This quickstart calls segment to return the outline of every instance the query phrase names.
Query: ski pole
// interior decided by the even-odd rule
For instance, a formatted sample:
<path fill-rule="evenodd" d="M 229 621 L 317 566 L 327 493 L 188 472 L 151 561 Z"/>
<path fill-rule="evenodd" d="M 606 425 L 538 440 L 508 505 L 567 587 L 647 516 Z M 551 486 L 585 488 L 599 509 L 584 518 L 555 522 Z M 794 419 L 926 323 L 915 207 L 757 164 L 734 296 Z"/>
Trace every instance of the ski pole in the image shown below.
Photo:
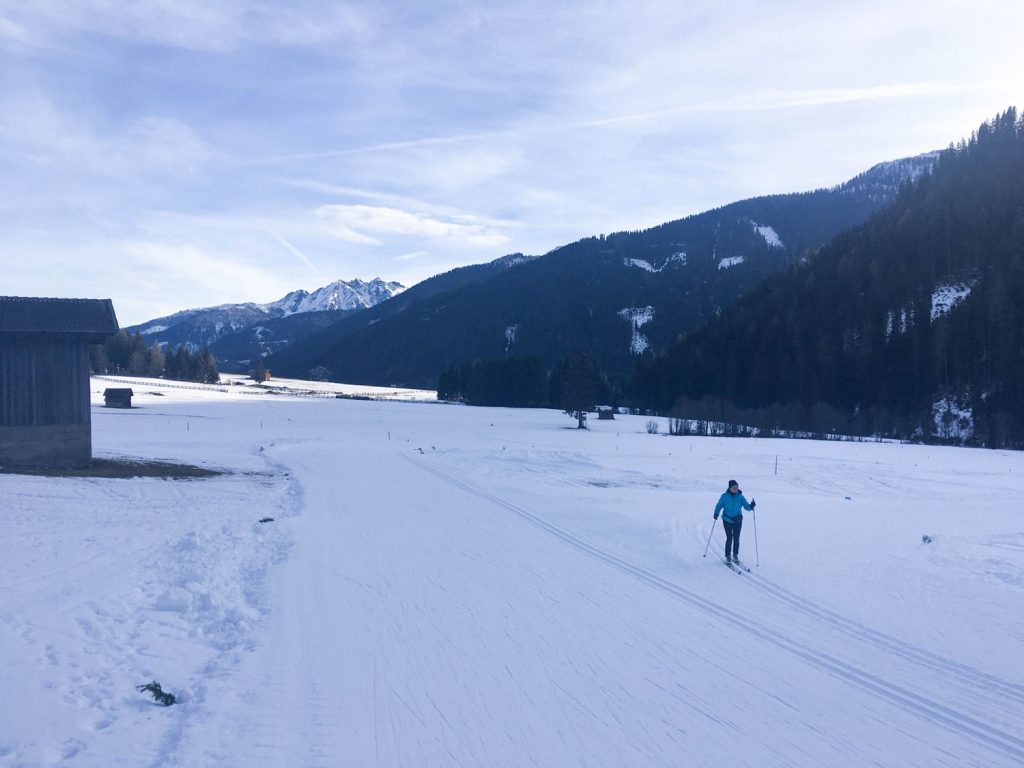
<path fill-rule="evenodd" d="M 759 567 L 759 555 L 757 539 L 756 512 L 754 509 L 751 509 L 752 514 L 754 526 L 755 549 L 756 561 L 756 566 Z"/>
<path fill-rule="evenodd" d="M 717 522 L 717 515 L 714 519 L 713 524 L 708 540 L 703 557 L 706 557 L 707 552 L 709 548 L 714 529 Z"/>

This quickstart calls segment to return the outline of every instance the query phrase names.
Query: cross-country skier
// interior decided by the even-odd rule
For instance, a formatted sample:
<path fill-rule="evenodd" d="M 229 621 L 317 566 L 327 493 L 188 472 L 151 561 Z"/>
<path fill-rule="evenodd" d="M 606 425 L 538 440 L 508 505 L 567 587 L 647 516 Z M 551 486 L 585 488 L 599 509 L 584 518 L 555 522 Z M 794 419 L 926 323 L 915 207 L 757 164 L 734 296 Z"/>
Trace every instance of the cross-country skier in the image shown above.
<path fill-rule="evenodd" d="M 726 536 L 725 551 L 725 559 L 727 563 L 738 562 L 738 554 L 740 534 L 742 523 L 742 514 L 744 509 L 752 511 L 756 505 L 756 501 L 752 500 L 748 503 L 742 493 L 736 480 L 729 480 L 727 491 L 722 494 L 714 510 L 714 517 L 716 521 L 721 513 Z"/>

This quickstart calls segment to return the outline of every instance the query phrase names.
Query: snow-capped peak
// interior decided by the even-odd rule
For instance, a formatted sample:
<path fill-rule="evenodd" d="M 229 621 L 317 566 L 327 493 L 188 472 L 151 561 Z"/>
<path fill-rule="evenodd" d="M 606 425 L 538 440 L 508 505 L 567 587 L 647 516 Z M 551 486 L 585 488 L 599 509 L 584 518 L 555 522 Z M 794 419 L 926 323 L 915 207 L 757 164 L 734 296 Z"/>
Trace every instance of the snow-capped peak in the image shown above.
<path fill-rule="evenodd" d="M 338 280 L 312 292 L 297 290 L 289 293 L 280 300 L 264 305 L 271 314 L 277 316 L 287 316 L 303 312 L 348 310 L 372 307 L 404 290 L 404 286 L 397 282 L 386 282 L 379 278 L 366 282 L 358 278 L 348 281 Z"/>

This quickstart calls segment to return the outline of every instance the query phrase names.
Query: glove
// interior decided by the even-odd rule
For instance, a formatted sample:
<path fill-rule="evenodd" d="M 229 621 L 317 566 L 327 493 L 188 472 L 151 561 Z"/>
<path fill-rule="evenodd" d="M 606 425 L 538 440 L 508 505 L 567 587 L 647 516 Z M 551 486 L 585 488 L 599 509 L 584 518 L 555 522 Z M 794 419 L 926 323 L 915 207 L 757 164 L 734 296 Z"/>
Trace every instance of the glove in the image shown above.
<path fill-rule="evenodd" d="M 719 517 L 719 515 L 720 514 L 716 513 L 714 515 L 714 520 L 716 520 L 717 521 Z"/>
<path fill-rule="evenodd" d="M 750 503 L 750 506 L 752 510 L 756 507 L 756 501 L 752 499 Z"/>

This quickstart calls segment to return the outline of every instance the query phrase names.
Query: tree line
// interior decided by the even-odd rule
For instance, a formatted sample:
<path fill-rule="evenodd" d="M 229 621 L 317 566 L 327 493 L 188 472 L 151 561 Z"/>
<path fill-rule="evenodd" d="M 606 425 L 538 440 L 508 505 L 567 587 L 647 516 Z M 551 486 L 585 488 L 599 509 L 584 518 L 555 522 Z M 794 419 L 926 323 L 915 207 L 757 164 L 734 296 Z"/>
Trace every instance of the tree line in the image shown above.
<path fill-rule="evenodd" d="M 183 344 L 169 354 L 158 341 L 149 346 L 139 332 L 133 335 L 121 330 L 105 339 L 104 343 L 90 346 L 90 363 L 92 372 L 103 374 L 119 374 L 205 383 L 218 383 L 219 377 L 216 360 L 207 347 L 193 352 Z"/>
<path fill-rule="evenodd" d="M 604 375 L 590 357 L 584 353 L 577 353 L 558 361 L 549 372 L 537 356 L 491 359 L 480 359 L 447 369 L 439 376 L 438 399 L 483 406 L 526 407 L 557 407 L 577 419 L 579 428 L 585 426 L 586 414 L 594 409 L 597 404 L 617 399 Z"/>

